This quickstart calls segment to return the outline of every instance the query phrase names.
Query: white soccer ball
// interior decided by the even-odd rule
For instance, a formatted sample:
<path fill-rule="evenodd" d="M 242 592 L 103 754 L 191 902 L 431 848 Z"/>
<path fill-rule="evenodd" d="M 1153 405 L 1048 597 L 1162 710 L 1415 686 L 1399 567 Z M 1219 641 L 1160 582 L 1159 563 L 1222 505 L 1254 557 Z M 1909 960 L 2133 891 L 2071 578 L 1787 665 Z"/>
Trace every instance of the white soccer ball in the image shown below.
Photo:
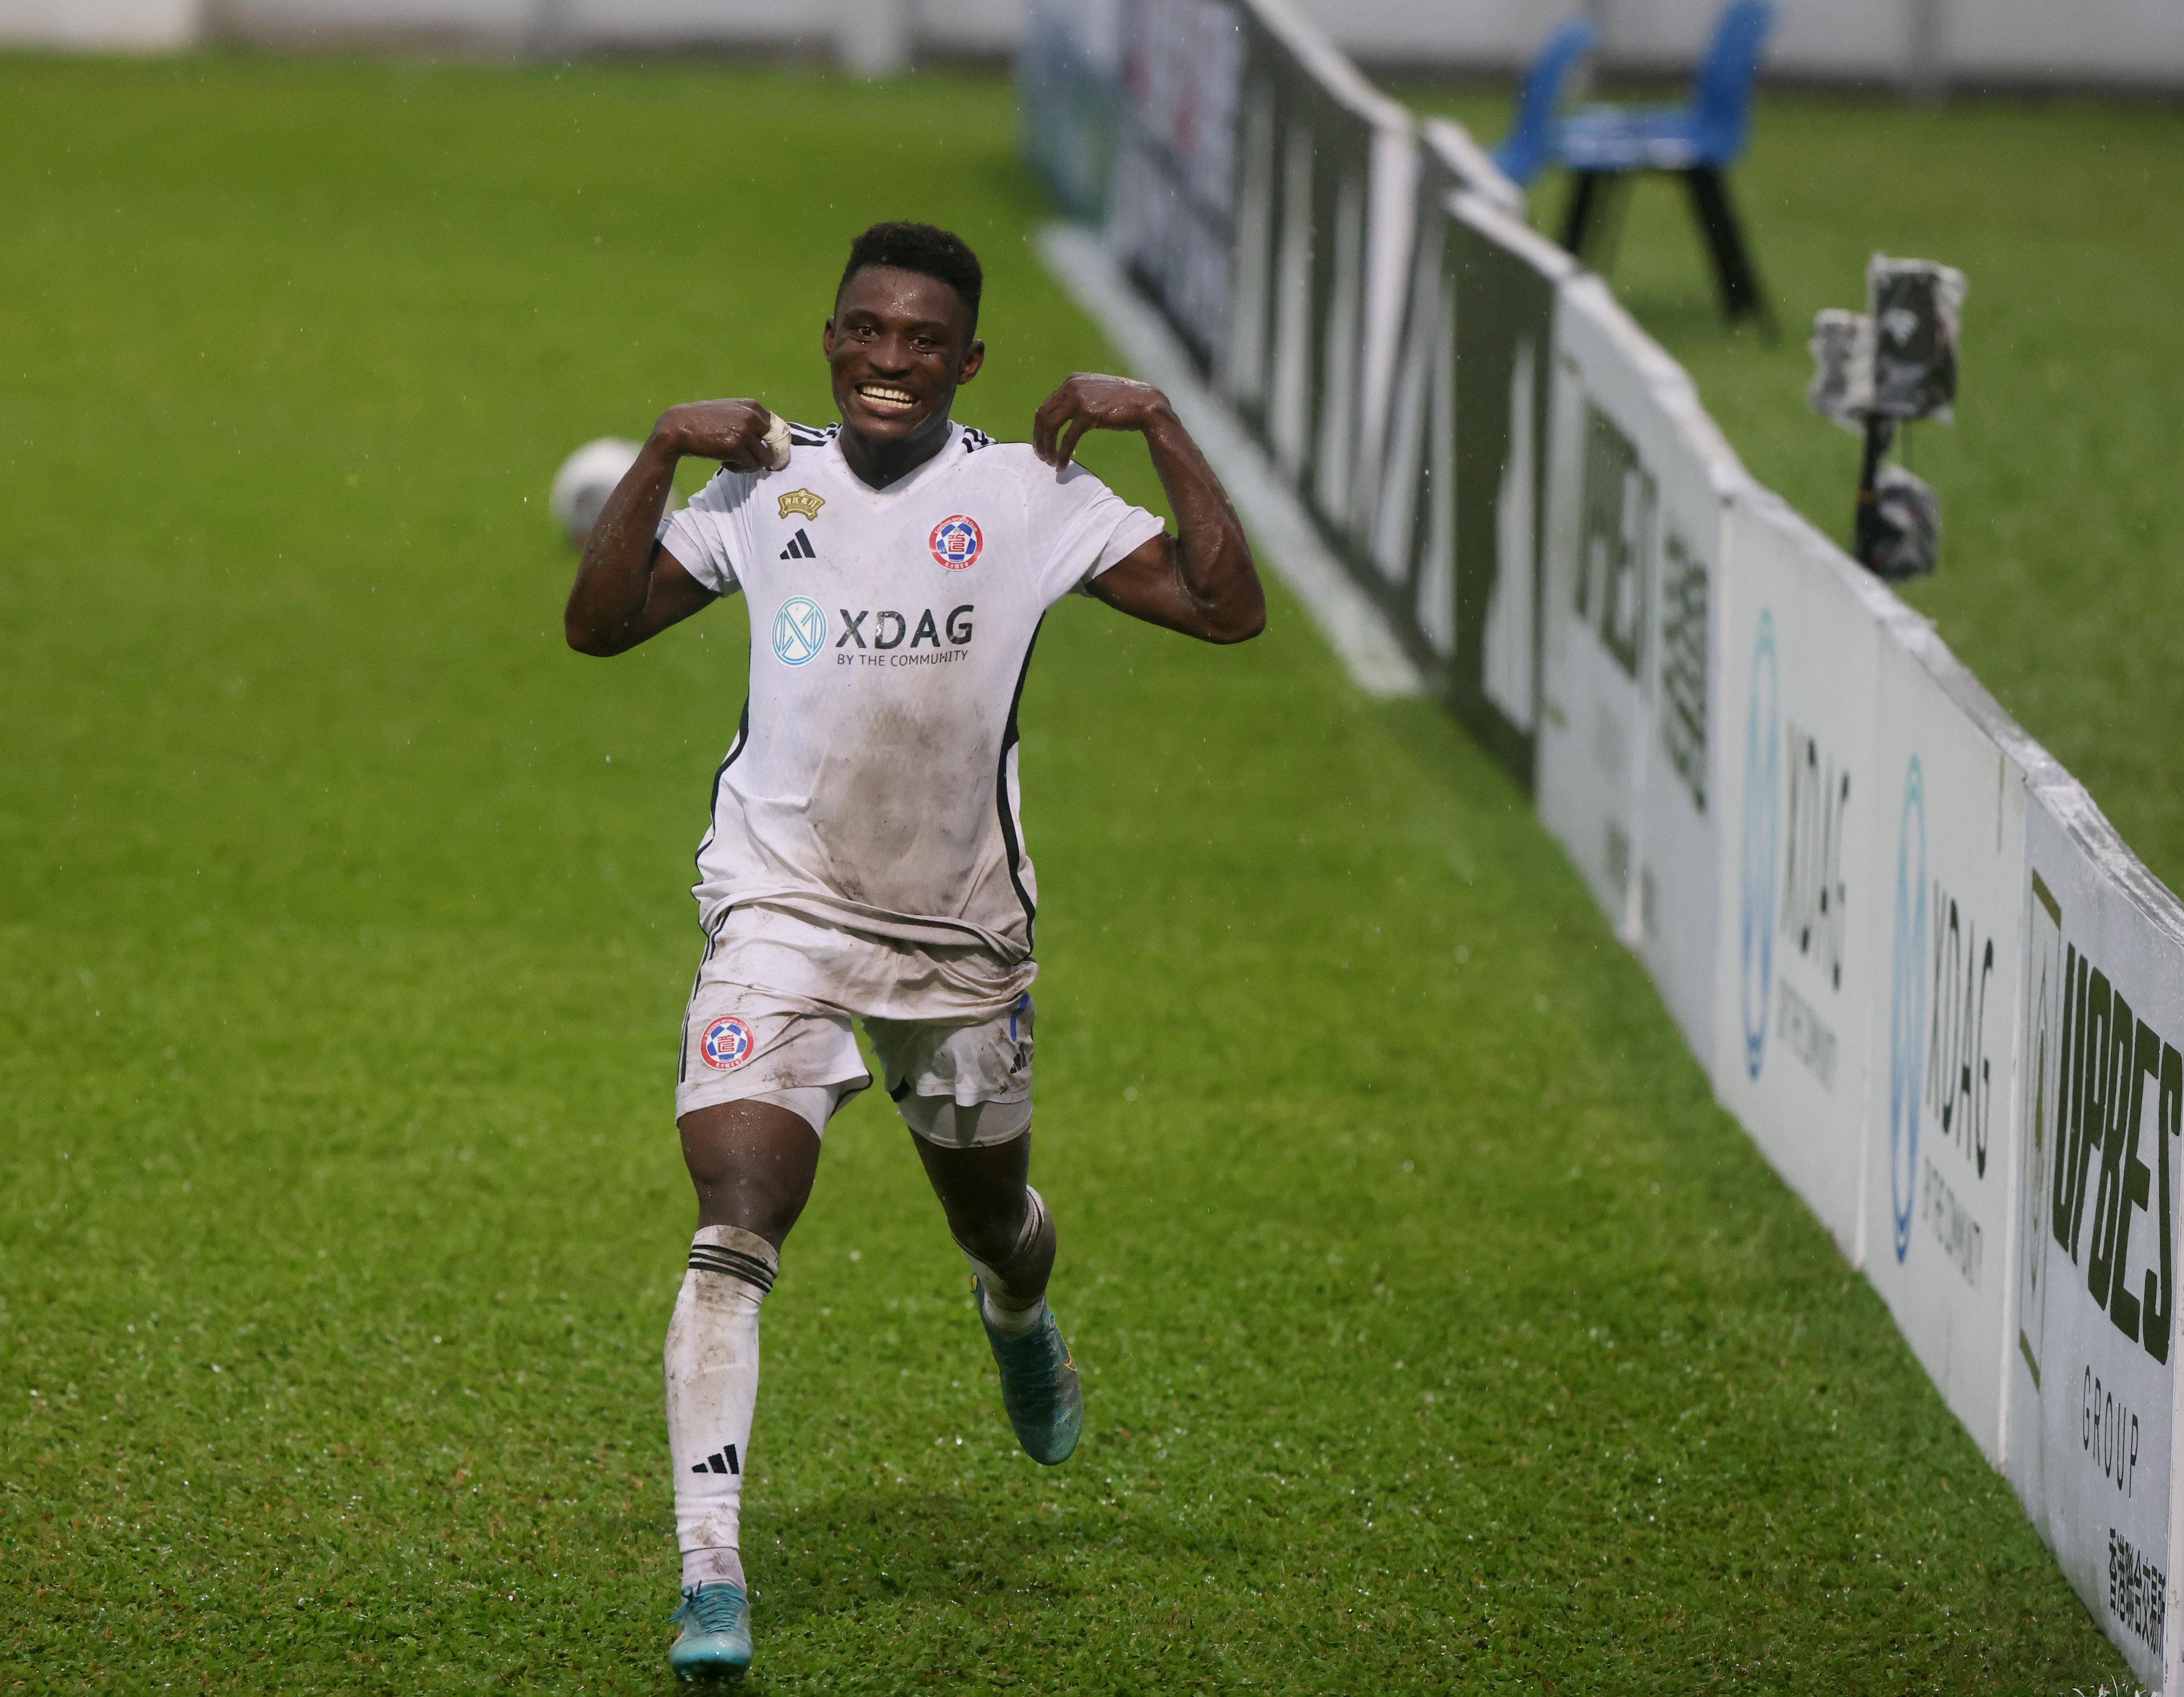
<path fill-rule="evenodd" d="M 638 458 L 640 445 L 623 439 L 608 437 L 591 441 L 569 456 L 555 476 L 549 497 L 549 508 L 574 547 L 583 547 L 610 495 Z"/>

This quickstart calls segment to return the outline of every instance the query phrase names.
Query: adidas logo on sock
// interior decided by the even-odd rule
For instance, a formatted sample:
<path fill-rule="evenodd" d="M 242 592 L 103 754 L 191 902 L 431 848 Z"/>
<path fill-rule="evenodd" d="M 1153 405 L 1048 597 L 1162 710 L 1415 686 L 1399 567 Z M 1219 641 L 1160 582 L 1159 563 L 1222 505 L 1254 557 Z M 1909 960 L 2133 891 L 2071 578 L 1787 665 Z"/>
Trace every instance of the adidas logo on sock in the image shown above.
<path fill-rule="evenodd" d="M 778 557 L 783 559 L 816 559 L 816 550 L 805 530 L 800 527 Z"/>
<path fill-rule="evenodd" d="M 739 1475 L 737 1449 L 735 1444 L 730 1444 L 689 1469 L 693 1474 L 718 1474 Z"/>

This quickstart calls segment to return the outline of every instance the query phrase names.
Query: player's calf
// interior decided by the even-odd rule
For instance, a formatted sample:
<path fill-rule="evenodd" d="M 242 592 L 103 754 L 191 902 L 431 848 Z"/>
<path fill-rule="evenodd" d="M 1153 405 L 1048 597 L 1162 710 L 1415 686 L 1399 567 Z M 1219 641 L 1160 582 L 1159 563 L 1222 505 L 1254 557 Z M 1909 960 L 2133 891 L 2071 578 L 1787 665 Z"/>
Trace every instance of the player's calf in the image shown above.
<path fill-rule="evenodd" d="M 992 1259 L 983 1259 L 958 1239 L 972 1266 L 980 1317 L 1000 1377 L 1005 1410 L 1024 1450 L 1042 1465 L 1056 1465 L 1072 1453 L 1081 1433 L 1084 1410 L 1081 1388 L 1070 1351 L 1044 1294 L 1056 1254 L 1056 1237 L 1050 1213 L 1038 1192 L 1026 1186 L 1027 1208 L 1004 1254 L 993 1255 L 991 1240 L 980 1244 Z"/>
<path fill-rule="evenodd" d="M 665 1388 L 685 1601 L 676 1619 L 684 1627 L 670 1656 L 677 1673 L 738 1671 L 750 1660 L 745 1581 L 738 1551 L 740 1495 L 758 1383 L 760 1307 L 778 1270 L 778 1252 L 759 1235 L 732 1226 L 713 1225 L 699 1229 L 669 1328 L 665 1349 Z"/>
<path fill-rule="evenodd" d="M 984 1220 L 967 1230 L 951 1219 L 951 1233 L 972 1266 L 981 1295 L 983 1317 L 989 1327 L 1006 1338 L 1020 1338 L 1036 1329 L 1045 1309 L 1045 1294 L 1056 1254 L 1056 1234 L 1050 1213 L 1037 1191 L 1027 1185 L 1022 1188 L 1021 1210 L 1016 1217 Z"/>

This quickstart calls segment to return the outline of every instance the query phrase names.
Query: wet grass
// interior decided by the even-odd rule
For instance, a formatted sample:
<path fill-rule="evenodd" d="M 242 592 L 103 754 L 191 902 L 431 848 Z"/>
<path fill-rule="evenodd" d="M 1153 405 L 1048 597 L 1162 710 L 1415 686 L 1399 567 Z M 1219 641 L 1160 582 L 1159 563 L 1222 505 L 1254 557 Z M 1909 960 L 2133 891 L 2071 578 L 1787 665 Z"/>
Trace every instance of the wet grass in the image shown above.
<path fill-rule="evenodd" d="M 1060 374 L 1111 359 L 1035 264 L 1005 84 L 942 77 L 882 87 L 700 68 L 524 70 L 220 58 L 136 66 L 5 60 L 0 500 L 14 526 L 0 570 L 0 965 L 1 1683 L 37 1691 L 660 1689 L 674 1568 L 656 1356 L 689 1227 L 670 1113 L 677 1014 L 699 943 L 685 888 L 709 779 L 742 698 L 743 613 L 733 602 L 610 665 L 569 656 L 555 626 L 571 563 L 540 509 L 560 455 L 690 394 L 744 392 L 824 419 L 816 327 L 850 232 L 907 211 L 962 228 L 987 260 L 989 361 L 963 413 L 1011 436 Z M 956 1260 L 899 1126 L 868 1096 L 830 1131 L 820 1188 L 771 1299 L 747 1526 L 765 1690 L 2060 1692 L 2118 1665 L 1864 1287 L 1721 1113 L 1656 999 L 1512 787 L 1432 709 L 1365 704 L 1281 599 L 1265 642 L 1217 654 L 1072 601 L 1050 620 L 1024 709 L 1028 832 L 1043 875 L 1039 1177 L 1063 1228 L 1056 1299 L 1089 1377 L 1089 1436 L 1068 1467 L 1038 1472 L 1010 1444 Z M 1132 443 L 1100 442 L 1094 460 L 1138 499 L 1155 491 Z"/>

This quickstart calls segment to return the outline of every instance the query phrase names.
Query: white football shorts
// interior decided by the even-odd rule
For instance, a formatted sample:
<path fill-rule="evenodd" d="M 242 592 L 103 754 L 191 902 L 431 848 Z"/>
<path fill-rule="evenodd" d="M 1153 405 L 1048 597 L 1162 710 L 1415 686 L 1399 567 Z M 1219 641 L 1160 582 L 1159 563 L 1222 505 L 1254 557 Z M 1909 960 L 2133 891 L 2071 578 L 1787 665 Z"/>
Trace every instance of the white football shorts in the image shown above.
<path fill-rule="evenodd" d="M 677 1118 L 698 1108 L 734 1100 L 791 1096 L 789 1105 L 823 1125 L 825 1115 L 873 1082 L 857 1047 L 850 1015 L 813 1001 L 738 983 L 716 973 L 717 965 L 733 965 L 733 950 L 720 950 L 701 968 L 685 1014 L 676 1099 Z M 887 1088 L 913 1132 L 934 1143 L 965 1147 L 1004 1143 L 1020 1134 L 1031 1121 L 1034 1007 L 1027 991 L 1008 1012 L 972 1025 L 866 1017 L 861 1023 L 885 1075 Z M 806 1107 L 812 1092 L 824 1092 L 826 1105 L 816 1115 Z"/>

